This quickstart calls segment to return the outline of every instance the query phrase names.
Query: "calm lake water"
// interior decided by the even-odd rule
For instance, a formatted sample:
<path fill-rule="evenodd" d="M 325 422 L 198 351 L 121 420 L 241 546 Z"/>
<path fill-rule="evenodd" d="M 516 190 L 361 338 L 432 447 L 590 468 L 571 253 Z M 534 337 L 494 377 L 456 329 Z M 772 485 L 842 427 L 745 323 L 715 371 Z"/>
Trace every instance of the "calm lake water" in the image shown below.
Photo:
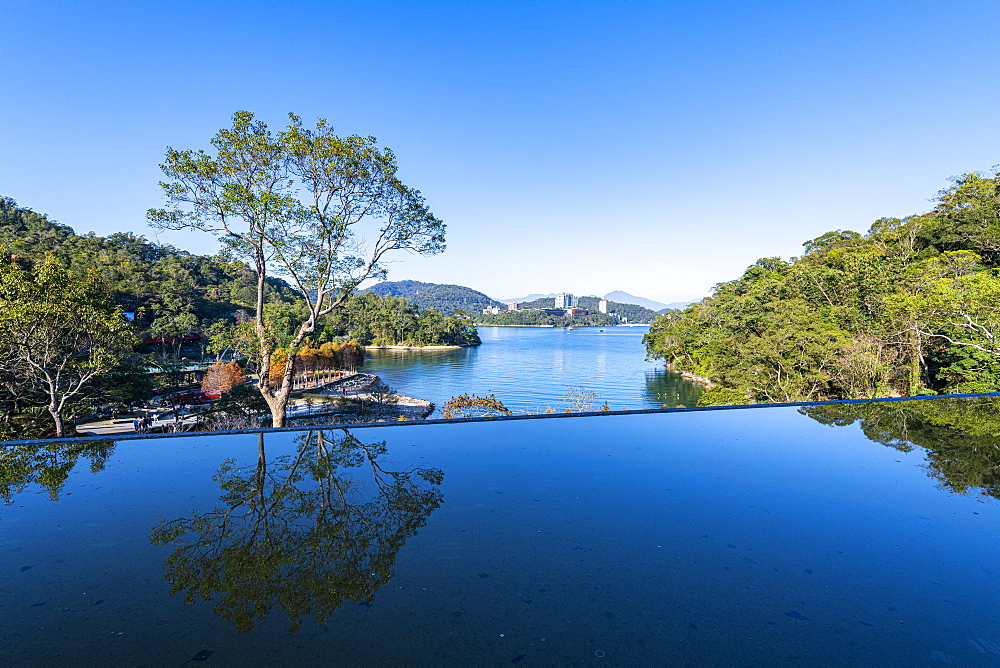
<path fill-rule="evenodd" d="M 649 327 L 578 328 L 573 330 L 558 328 L 479 327 L 482 346 L 454 350 L 420 351 L 372 351 L 364 371 L 378 375 L 395 390 L 404 395 L 429 400 L 440 406 L 452 397 L 468 392 L 480 396 L 493 394 L 516 412 L 540 412 L 549 406 L 561 412 L 569 404 L 565 397 L 571 387 L 582 387 L 597 394 L 601 402 L 607 401 L 612 410 L 652 408 L 695 405 L 700 389 L 664 367 L 662 363 L 646 361 L 642 338 Z"/>

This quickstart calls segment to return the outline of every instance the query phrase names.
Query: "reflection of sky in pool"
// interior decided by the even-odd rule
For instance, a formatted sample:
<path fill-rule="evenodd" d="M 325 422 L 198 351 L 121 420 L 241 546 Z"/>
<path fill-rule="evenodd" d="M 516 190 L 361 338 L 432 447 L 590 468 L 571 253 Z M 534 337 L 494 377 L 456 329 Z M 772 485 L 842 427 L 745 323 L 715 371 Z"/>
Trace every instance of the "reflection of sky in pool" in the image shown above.
<path fill-rule="evenodd" d="M 6 665 L 177 665 L 198 658 L 222 664 L 454 665 L 563 664 L 651 665 L 682 664 L 996 665 L 1000 660 L 1000 504 L 988 493 L 999 468 L 998 431 L 986 423 L 975 435 L 941 426 L 996 413 L 990 402 L 927 400 L 827 409 L 776 408 L 354 429 L 271 433 L 257 434 L 124 441 L 104 450 L 76 443 L 77 451 L 4 446 L 0 490 L 11 502 L 0 508 L 0 652 Z M 102 471 L 91 472 L 91 456 L 107 459 Z"/>

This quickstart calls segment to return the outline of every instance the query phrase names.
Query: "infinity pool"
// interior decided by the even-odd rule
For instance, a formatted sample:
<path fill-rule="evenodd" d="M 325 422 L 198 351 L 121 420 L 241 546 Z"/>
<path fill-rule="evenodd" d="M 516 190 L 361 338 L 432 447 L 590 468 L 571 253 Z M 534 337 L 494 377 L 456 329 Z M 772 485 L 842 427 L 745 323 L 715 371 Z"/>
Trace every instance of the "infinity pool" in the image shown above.
<path fill-rule="evenodd" d="M 5 665 L 509 665 L 930 665 L 997 665 L 1000 658 L 1000 445 L 996 400 L 983 398 L 355 428 L 0 447 L 0 655 Z"/>

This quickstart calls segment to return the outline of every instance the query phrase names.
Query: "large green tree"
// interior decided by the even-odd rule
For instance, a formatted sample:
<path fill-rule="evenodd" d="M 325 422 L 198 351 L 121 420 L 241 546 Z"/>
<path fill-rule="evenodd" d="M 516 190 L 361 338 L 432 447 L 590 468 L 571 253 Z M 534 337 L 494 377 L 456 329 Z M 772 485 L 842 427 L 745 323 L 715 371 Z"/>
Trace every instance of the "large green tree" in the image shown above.
<path fill-rule="evenodd" d="M 73 275 L 51 254 L 43 260 L 27 267 L 11 256 L 0 258 L 0 362 L 8 373 L 17 379 L 17 390 L 30 401 L 43 406 L 52 418 L 55 436 L 66 436 L 65 413 L 68 408 L 86 396 L 96 377 L 111 371 L 131 352 L 134 341 L 129 325 L 120 308 L 114 304 L 107 289 L 93 271 L 81 277 Z"/>
<path fill-rule="evenodd" d="M 234 113 L 231 127 L 220 131 L 212 140 L 215 155 L 201 151 L 168 149 L 162 169 L 168 180 L 161 183 L 168 203 L 165 209 L 151 209 L 147 217 L 153 226 L 168 229 L 195 229 L 217 235 L 229 255 L 244 260 L 255 270 L 257 282 L 254 329 L 262 377 L 258 386 L 271 411 L 273 426 L 282 426 L 291 388 L 296 350 L 316 327 L 319 320 L 343 304 L 363 280 L 383 277 L 385 256 L 401 249 L 429 255 L 444 249 L 444 224 L 429 211 L 420 193 L 399 181 L 394 153 L 377 145 L 374 137 L 338 137 L 326 120 L 319 120 L 314 129 L 306 128 L 294 113 L 286 130 L 274 135 L 248 111 Z M 271 359 L 279 344 L 265 316 L 266 278 L 272 275 L 284 276 L 298 291 L 307 307 L 286 347 L 291 350 L 280 378 L 270 377 Z"/>

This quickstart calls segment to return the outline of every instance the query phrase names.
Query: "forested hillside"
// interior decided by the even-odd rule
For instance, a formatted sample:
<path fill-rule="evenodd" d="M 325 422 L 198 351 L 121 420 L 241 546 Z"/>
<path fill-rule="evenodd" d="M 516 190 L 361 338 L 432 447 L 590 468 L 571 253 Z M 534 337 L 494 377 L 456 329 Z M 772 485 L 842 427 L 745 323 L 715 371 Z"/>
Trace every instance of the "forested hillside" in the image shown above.
<path fill-rule="evenodd" d="M 725 404 L 859 398 L 1000 390 L 1000 275 L 1000 176 L 993 174 L 965 174 L 939 193 L 935 208 L 926 214 L 877 220 L 865 234 L 837 229 L 805 243 L 803 255 L 786 260 L 766 257 L 747 269 L 741 278 L 716 286 L 713 295 L 680 311 L 670 311 L 655 320 L 646 339 L 648 354 L 680 369 L 706 377 L 715 385 L 701 397 L 704 404 Z"/>
<path fill-rule="evenodd" d="M 118 233 L 105 237 L 76 234 L 70 227 L 49 220 L 47 216 L 19 206 L 11 198 L 0 198 L 0 246 L 22 261 L 33 262 L 52 252 L 73 274 L 82 275 L 95 269 L 101 281 L 111 288 L 114 299 L 125 311 L 136 314 L 137 328 L 159 337 L 177 336 L 203 327 L 221 337 L 220 323 L 235 325 L 240 318 L 239 310 L 254 308 L 256 274 L 242 262 L 230 262 L 219 256 L 195 255 L 168 245 L 154 244 L 130 233 Z M 462 339 L 469 334 L 468 325 L 421 306 L 416 300 L 377 298 L 359 295 L 324 325 L 325 337 L 349 336 L 364 344 L 388 345 L 420 342 L 425 345 L 475 342 Z M 277 336 L 282 337 L 282 314 L 297 310 L 300 297 L 283 279 L 269 278 L 268 309 L 273 313 Z M 421 331 L 421 321 L 428 326 Z M 432 286 L 442 288 L 460 286 Z"/>
<path fill-rule="evenodd" d="M 93 269 L 111 289 L 115 300 L 125 311 L 139 313 L 140 320 L 145 317 L 156 332 L 166 334 L 191 330 L 203 321 L 227 316 L 240 308 L 253 308 L 255 275 L 245 264 L 228 262 L 220 258 L 195 255 L 168 245 L 154 244 L 129 232 L 102 237 L 93 234 L 77 235 L 71 227 L 51 221 L 47 216 L 18 206 L 12 198 L 0 197 L 0 247 L 21 260 L 36 261 L 53 252 L 76 276 Z M 269 279 L 269 303 L 290 303 L 296 299 L 295 293 L 283 280 Z"/>
<path fill-rule="evenodd" d="M 171 374 L 149 376 L 149 367 L 167 369 L 201 359 L 238 358 L 250 374 L 257 371 L 258 360 L 249 335 L 256 296 L 256 273 L 243 263 L 216 256 L 195 255 L 168 245 L 155 244 L 130 233 L 76 235 L 73 229 L 0 196 L 0 438 L 21 438 L 58 433 L 60 420 L 84 414 L 99 404 L 123 404 L 144 399 Z M 325 342 L 351 340 L 360 345 L 474 345 L 480 341 L 471 321 L 421 308 L 401 297 L 383 297 L 357 294 L 323 320 L 305 345 L 316 346 Z M 267 278 L 264 309 L 269 334 L 280 348 L 291 340 L 294 322 L 301 321 L 306 312 L 303 297 L 280 278 Z"/>
<path fill-rule="evenodd" d="M 449 284 L 440 284 L 428 283 L 412 280 L 390 282 L 382 282 L 364 291 L 384 296 L 401 296 L 408 299 L 420 308 L 425 309 L 433 308 L 445 314 L 451 314 L 458 310 L 467 313 L 478 313 L 486 308 L 503 305 L 485 294 L 464 286 Z"/>
<path fill-rule="evenodd" d="M 383 297 L 371 291 L 350 298 L 343 308 L 329 316 L 322 335 L 328 338 L 344 335 L 365 345 L 397 345 L 420 346 L 443 345 L 479 345 L 481 341 L 471 320 L 453 315 L 446 315 L 436 308 L 422 308 L 412 301 L 400 296 Z"/>

